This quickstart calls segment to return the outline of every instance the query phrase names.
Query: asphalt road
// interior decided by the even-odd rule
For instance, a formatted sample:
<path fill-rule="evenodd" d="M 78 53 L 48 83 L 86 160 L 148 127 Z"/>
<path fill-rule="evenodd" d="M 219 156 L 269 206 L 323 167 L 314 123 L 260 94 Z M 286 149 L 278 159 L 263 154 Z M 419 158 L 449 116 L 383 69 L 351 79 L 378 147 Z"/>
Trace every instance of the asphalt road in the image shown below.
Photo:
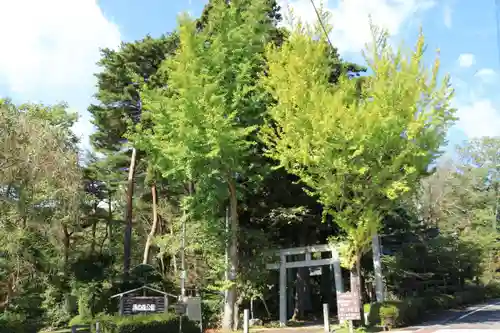
<path fill-rule="evenodd" d="M 432 333 L 475 333 L 500 332 L 500 299 L 496 299 L 483 304 L 472 306 L 462 310 L 454 310 L 445 312 L 436 316 L 436 317 L 421 325 L 403 329 L 399 332 Z"/>

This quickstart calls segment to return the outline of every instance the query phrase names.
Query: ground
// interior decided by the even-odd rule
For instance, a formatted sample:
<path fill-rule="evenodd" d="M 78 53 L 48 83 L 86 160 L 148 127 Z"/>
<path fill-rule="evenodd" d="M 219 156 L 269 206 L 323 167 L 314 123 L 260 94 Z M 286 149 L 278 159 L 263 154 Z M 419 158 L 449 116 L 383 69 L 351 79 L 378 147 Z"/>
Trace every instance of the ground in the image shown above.
<path fill-rule="evenodd" d="M 496 299 L 483 304 L 474 306 L 461 310 L 451 310 L 441 314 L 421 325 L 398 330 L 398 333 L 408 332 L 409 333 L 466 333 L 500 333 L 500 299 Z"/>
<path fill-rule="evenodd" d="M 483 304 L 473 306 L 459 310 L 450 310 L 437 314 L 431 319 L 417 326 L 392 330 L 396 333 L 500 333 L 500 299 L 495 299 Z M 320 333 L 324 331 L 322 326 L 312 326 L 308 327 L 300 327 L 257 329 L 251 329 L 251 333 Z M 347 333 L 349 330 L 332 327 L 332 332 L 339 333 Z M 380 330 L 373 330 L 374 333 Z"/>

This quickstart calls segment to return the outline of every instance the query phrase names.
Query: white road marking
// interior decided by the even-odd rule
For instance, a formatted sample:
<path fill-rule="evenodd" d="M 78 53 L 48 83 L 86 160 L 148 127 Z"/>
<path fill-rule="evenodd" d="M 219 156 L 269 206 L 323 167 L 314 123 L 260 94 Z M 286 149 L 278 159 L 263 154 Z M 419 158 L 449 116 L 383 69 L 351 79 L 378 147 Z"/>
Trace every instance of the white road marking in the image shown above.
<path fill-rule="evenodd" d="M 488 308 L 496 305 L 500 305 L 500 302 L 496 302 L 496 303 L 489 304 L 485 306 L 481 307 L 470 312 L 465 314 L 457 319 L 453 321 L 455 322 L 459 321 L 465 318 L 478 312 Z M 499 330 L 498 332 L 500 332 Z"/>
<path fill-rule="evenodd" d="M 464 329 L 456 328 L 458 329 L 445 328 L 439 329 L 437 328 L 444 325 L 437 325 L 433 325 L 420 328 L 413 332 L 415 333 L 432 328 L 438 329 L 434 332 L 437 333 L 455 333 L 459 332 L 476 333 L 483 333 L 487 332 L 492 333 L 500 333 L 500 329 Z M 472 315 L 480 311 L 484 310 L 488 308 L 496 305 L 500 305 L 500 302 L 493 303 L 478 307 L 478 308 L 474 307 L 471 311 L 452 321 L 447 323 L 444 327 L 454 323 L 458 323 L 459 321 Z"/>
<path fill-rule="evenodd" d="M 452 328 L 448 328 L 446 329 L 438 330 L 433 333 L 457 333 L 461 332 L 474 333 L 500 333 L 500 330 L 484 329 L 476 328 L 478 329 L 473 329 L 467 328 L 469 329 Z"/>

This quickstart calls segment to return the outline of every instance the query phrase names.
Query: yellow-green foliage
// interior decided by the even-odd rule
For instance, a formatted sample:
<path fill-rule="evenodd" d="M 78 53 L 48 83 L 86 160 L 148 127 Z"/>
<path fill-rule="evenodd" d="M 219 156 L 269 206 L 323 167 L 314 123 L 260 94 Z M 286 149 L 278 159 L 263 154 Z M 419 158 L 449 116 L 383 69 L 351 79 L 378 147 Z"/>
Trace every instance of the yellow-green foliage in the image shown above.
<path fill-rule="evenodd" d="M 327 57 L 329 45 L 324 39 L 318 39 L 322 30 L 297 23 L 289 39 L 279 48 L 269 47 L 267 55 L 269 69 L 262 82 L 277 103 L 268 110 L 269 122 L 261 131 L 261 136 L 268 147 L 267 155 L 277 160 L 281 166 L 299 177 L 303 182 L 335 218 L 335 222 L 347 233 L 356 253 L 362 252 L 379 223 L 379 214 L 396 199 L 409 192 L 434 159 L 438 156 L 448 128 L 455 119 L 455 110 L 450 107 L 451 90 L 446 77 L 438 83 L 439 59 L 429 70 L 423 65 L 424 37 L 420 35 L 414 50 L 410 52 L 400 49 L 395 52 L 387 45 L 387 35 L 373 32 L 373 45 L 367 49 L 366 58 L 372 75 L 360 79 L 343 77 L 337 85 L 329 83 L 330 65 Z"/>

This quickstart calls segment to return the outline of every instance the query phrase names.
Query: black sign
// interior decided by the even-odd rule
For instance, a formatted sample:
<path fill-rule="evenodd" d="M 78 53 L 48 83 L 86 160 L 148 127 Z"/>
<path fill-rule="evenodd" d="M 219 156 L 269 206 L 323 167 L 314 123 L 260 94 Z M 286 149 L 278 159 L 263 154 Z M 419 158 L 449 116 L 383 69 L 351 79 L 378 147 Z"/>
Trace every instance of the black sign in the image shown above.
<path fill-rule="evenodd" d="M 123 314 L 127 315 L 145 313 L 160 313 L 165 312 L 166 306 L 165 301 L 165 297 L 161 296 L 160 297 L 142 296 L 131 296 L 123 298 Z"/>
<path fill-rule="evenodd" d="M 187 314 L 186 313 L 186 311 L 187 307 L 185 303 L 183 303 L 179 302 L 174 305 L 173 306 L 175 310 L 176 314 L 181 315 Z"/>
<path fill-rule="evenodd" d="M 344 292 L 346 293 L 341 293 L 337 294 L 337 302 L 338 320 L 340 321 L 357 320 L 361 320 L 360 306 L 358 294 L 349 292 Z"/>

